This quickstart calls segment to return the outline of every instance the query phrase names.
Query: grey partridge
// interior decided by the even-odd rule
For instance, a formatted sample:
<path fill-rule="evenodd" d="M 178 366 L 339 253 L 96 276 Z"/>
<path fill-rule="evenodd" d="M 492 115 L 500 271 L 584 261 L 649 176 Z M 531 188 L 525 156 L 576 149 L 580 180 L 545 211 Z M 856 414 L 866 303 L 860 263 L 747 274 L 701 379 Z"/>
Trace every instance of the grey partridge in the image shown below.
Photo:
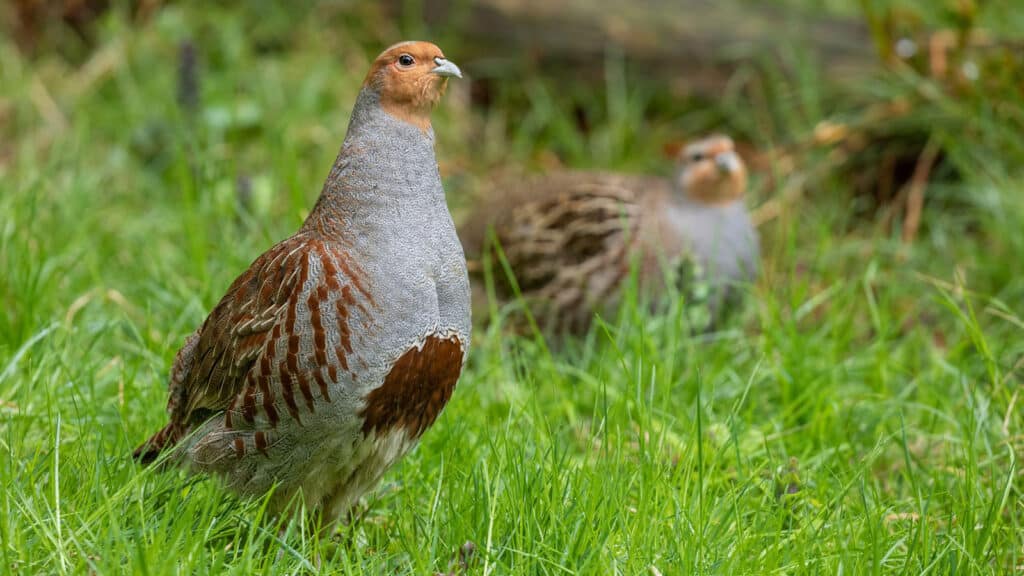
<path fill-rule="evenodd" d="M 461 232 L 470 259 L 481 258 L 491 226 L 522 294 L 542 327 L 554 332 L 581 331 L 588 327 L 594 312 L 614 307 L 635 257 L 641 286 L 650 295 L 666 287 L 666 277 L 675 277 L 685 292 L 695 294 L 700 283 L 712 314 L 719 312 L 732 284 L 751 281 L 756 275 L 759 250 L 757 235 L 744 205 L 747 172 L 729 137 L 713 136 L 691 143 L 682 152 L 674 179 L 603 172 L 561 171 L 502 184 L 467 220 Z"/>
<path fill-rule="evenodd" d="M 169 461 L 221 477 L 228 487 L 244 495 L 262 495 L 276 486 L 270 505 L 280 510 L 297 494 L 329 522 L 343 517 L 365 492 L 374 487 L 387 469 L 413 447 L 448 402 L 461 372 L 470 345 L 470 294 L 464 255 L 449 213 L 436 162 L 430 112 L 444 92 L 448 78 L 462 74 L 433 43 L 407 41 L 386 49 L 373 63 L 355 102 L 346 136 L 316 204 L 301 228 L 257 258 L 232 285 L 204 322 L 183 344 L 170 370 L 168 424 L 133 453 L 144 464 L 166 451 Z"/>

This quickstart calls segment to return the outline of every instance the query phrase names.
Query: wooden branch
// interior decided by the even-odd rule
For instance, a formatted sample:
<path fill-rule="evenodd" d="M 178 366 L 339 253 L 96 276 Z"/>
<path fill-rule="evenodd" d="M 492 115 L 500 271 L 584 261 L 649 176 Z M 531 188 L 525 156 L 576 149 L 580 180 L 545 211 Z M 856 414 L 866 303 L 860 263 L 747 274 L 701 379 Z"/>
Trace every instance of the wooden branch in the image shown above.
<path fill-rule="evenodd" d="M 642 0 L 631 2 L 612 0 L 579 0 L 559 2 L 548 0 L 422 0 L 422 18 L 434 32 L 458 38 L 461 45 L 447 50 L 459 52 L 460 62 L 479 63 L 478 68 L 493 76 L 525 62 L 563 76 L 569 70 L 574 79 L 601 82 L 608 54 L 619 54 L 636 69 L 678 91 L 718 92 L 744 55 L 777 54 L 781 46 L 809 47 L 826 76 L 846 77 L 852 72 L 878 63 L 864 22 L 851 18 L 824 17 L 816 13 L 781 4 L 759 4 L 735 0 Z M 388 13 L 408 18 L 409 1 L 387 0 Z"/>
<path fill-rule="evenodd" d="M 918 233 L 923 206 L 925 193 L 931 172 L 940 151 L 938 144 L 932 138 L 926 145 L 919 156 L 911 179 L 907 186 L 907 193 L 906 210 L 902 238 L 904 244 L 912 244 Z"/>

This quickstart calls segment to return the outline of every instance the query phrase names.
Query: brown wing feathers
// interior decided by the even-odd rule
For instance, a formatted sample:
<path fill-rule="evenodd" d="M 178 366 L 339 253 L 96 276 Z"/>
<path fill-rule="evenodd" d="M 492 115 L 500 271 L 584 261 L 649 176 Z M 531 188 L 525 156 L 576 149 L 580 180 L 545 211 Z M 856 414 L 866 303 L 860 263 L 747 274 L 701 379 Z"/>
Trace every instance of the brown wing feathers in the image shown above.
<path fill-rule="evenodd" d="M 500 189 L 497 196 L 502 199 L 485 215 L 478 215 L 472 219 L 477 227 L 493 224 L 499 242 L 525 298 L 534 302 L 535 313 L 542 315 L 541 323 L 557 329 L 578 329 L 588 321 L 592 307 L 610 294 L 629 267 L 628 249 L 638 236 L 639 212 L 636 196 L 639 183 L 630 177 L 601 173 L 566 172 L 532 179 Z M 484 234 L 478 229 L 468 231 L 467 252 L 479 254 Z"/>
<path fill-rule="evenodd" d="M 358 268 L 347 262 L 347 255 L 317 240 L 299 236 L 283 241 L 255 261 L 246 273 L 237 278 L 199 331 L 188 339 L 173 367 L 169 402 L 170 424 L 136 450 L 135 456 L 143 461 L 152 460 L 161 449 L 173 444 L 212 414 L 224 410 L 226 426 L 255 425 L 258 414 L 272 428 L 286 412 L 287 416 L 301 423 L 303 410 L 314 411 L 314 385 L 323 399 L 329 402 L 328 381 L 337 381 L 340 370 L 348 371 L 348 356 L 352 351 L 349 326 L 350 306 L 365 307 L 355 296 L 365 294 L 360 282 Z M 328 349 L 323 308 L 330 308 L 339 329 L 339 345 L 333 350 Z M 313 361 L 305 364 L 300 357 L 302 339 L 308 339 Z M 311 317 L 306 330 L 297 321 L 300 301 Z M 311 274 L 310 259 L 315 257 L 320 265 L 313 285 L 306 289 Z M 347 273 L 349 283 L 340 281 Z"/>

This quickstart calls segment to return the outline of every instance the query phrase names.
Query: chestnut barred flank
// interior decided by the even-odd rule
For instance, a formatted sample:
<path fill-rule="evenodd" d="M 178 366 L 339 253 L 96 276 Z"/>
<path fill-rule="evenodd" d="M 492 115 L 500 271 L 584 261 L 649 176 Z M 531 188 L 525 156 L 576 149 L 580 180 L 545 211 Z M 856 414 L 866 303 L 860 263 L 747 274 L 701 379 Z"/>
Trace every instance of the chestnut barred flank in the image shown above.
<path fill-rule="evenodd" d="M 410 437 L 418 438 L 426 428 L 430 427 L 449 400 L 462 369 L 463 344 L 455 335 L 444 338 L 431 334 L 420 347 L 413 347 L 402 355 L 391 369 L 381 386 L 370 393 L 366 399 L 366 405 L 360 414 L 364 419 L 362 429 L 364 433 L 375 432 L 379 434 L 398 428 L 403 428 Z"/>

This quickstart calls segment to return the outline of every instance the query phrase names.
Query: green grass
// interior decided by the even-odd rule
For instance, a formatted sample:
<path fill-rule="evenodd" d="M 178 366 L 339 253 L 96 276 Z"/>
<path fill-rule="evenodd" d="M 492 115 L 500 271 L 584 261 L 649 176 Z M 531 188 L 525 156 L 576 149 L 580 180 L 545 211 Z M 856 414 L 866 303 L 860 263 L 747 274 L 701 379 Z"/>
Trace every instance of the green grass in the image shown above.
<path fill-rule="evenodd" d="M 319 555 L 324 573 L 423 574 L 448 571 L 464 541 L 476 543 L 472 574 L 768 574 L 1014 574 L 1024 569 L 1024 398 L 1020 397 L 1024 359 L 1024 155 L 1018 143 L 1021 105 L 1010 100 L 933 98 L 919 116 L 960 174 L 929 188 L 922 231 L 912 247 L 855 211 L 847 178 L 830 172 L 764 227 L 764 274 L 742 310 L 712 334 L 689 336 L 678 301 L 656 317 L 635 306 L 553 353 L 534 339 L 504 336 L 499 323 L 476 330 L 470 364 L 446 410 L 418 449 L 387 475 L 359 520 L 336 546 L 312 539 L 295 523 L 280 534 L 259 501 L 240 501 L 211 481 L 138 468 L 128 457 L 132 447 L 163 424 L 167 371 L 174 353 L 233 279 L 255 256 L 300 225 L 340 144 L 368 56 L 389 38 L 368 38 L 342 14 L 325 10 L 302 18 L 169 7 L 139 29 L 114 16 L 102 23 L 97 78 L 53 54 L 29 62 L 4 39 L 0 46 L 0 571 L 23 574 L 82 573 L 305 573 Z M 533 161 L 551 148 L 573 165 L 664 171 L 661 145 L 718 117 L 765 149 L 801 138 L 823 119 L 845 114 L 805 62 L 795 80 L 772 72 L 733 91 L 712 111 L 697 108 L 673 117 L 650 107 L 658 87 L 631 83 L 626 65 L 611 58 L 608 91 L 583 102 L 598 121 L 587 136 L 574 131 L 568 100 L 554 79 L 536 78 L 510 88 L 498 101 L 527 100 L 526 108 L 474 111 L 456 86 L 434 123 L 453 205 L 463 209 L 490 168 Z M 177 42 L 194 33 L 202 50 L 202 108 L 191 116 L 174 102 Z M 750 200 L 761 204 L 826 161 L 824 153 L 804 156 L 806 165 Z M 862 94 L 918 90 L 928 82 L 910 77 L 881 83 Z M 252 200 L 241 207 L 235 191 L 239 176 L 251 181 Z M 266 38 L 283 38 L 288 50 L 267 49 Z"/>

